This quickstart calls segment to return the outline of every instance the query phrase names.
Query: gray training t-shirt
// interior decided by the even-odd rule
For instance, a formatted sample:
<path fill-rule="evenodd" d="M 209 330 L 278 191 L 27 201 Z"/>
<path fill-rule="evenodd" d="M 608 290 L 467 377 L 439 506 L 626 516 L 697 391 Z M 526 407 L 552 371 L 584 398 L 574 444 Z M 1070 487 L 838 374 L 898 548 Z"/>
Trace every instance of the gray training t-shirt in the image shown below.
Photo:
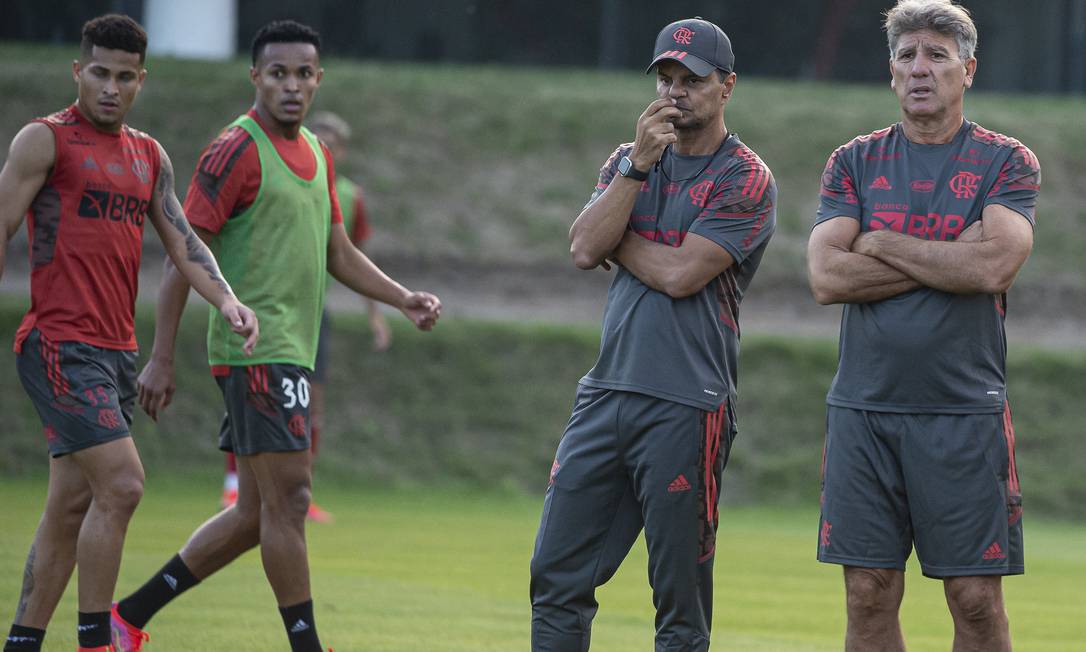
<path fill-rule="evenodd" d="M 678 299 L 650 288 L 620 265 L 610 288 L 604 316 L 600 355 L 595 366 L 579 382 L 590 387 L 638 392 L 713 412 L 736 392 L 739 341 L 739 306 L 775 227 L 776 186 L 770 170 L 760 158 L 732 133 L 713 156 L 677 156 L 669 148 L 642 186 L 629 219 L 629 229 L 652 241 L 678 247 L 689 232 L 706 238 L 726 249 L 736 262 L 694 295 Z M 633 144 L 620 145 L 601 169 L 599 182 L 589 204 L 601 195 L 617 173 L 618 162 L 632 150 Z"/>
<path fill-rule="evenodd" d="M 830 405 L 864 410 L 909 413 L 990 413 L 1004 410 L 1006 341 L 1004 326 L 1006 295 L 955 294 L 924 287 L 875 302 L 844 305 L 840 334 L 839 367 L 826 400 Z M 979 219 L 985 206 L 998 203 L 1020 213 L 1032 226 L 1041 170 L 1034 154 L 1018 141 L 966 121 L 953 140 L 948 144 L 924 145 L 909 142 L 899 124 L 850 141 L 833 152 L 824 171 L 816 225 L 842 215 L 860 221 L 862 232 L 887 228 L 929 240 L 953 241 L 967 227 Z"/>

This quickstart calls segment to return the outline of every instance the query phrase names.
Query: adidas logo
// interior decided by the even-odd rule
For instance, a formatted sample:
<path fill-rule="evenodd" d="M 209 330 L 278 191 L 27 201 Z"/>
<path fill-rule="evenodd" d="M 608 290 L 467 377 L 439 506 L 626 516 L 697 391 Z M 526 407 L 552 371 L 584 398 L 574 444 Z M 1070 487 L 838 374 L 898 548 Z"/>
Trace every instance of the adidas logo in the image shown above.
<path fill-rule="evenodd" d="M 308 624 L 303 619 L 299 619 L 290 629 L 290 633 L 294 634 L 302 632 L 307 630 L 310 628 Z"/>
<path fill-rule="evenodd" d="M 993 542 L 987 549 L 982 556 L 983 560 L 1007 559 L 1007 554 L 1003 551 L 997 542 Z"/>
<path fill-rule="evenodd" d="M 693 488 L 691 486 L 683 474 L 680 474 L 668 485 L 667 492 L 672 493 L 689 491 Z"/>
<path fill-rule="evenodd" d="M 869 187 L 869 189 L 888 190 L 893 190 L 891 185 L 885 176 L 879 176 Z"/>
<path fill-rule="evenodd" d="M 176 591 L 177 589 L 178 583 L 177 579 L 168 573 L 164 573 L 163 576 L 164 581 L 170 586 L 171 590 Z"/>
<path fill-rule="evenodd" d="M 98 166 L 92 156 L 88 155 L 82 164 L 82 169 L 98 169 Z"/>
<path fill-rule="evenodd" d="M 77 626 L 77 632 L 87 632 L 95 629 L 99 626 L 96 624 L 81 624 Z"/>

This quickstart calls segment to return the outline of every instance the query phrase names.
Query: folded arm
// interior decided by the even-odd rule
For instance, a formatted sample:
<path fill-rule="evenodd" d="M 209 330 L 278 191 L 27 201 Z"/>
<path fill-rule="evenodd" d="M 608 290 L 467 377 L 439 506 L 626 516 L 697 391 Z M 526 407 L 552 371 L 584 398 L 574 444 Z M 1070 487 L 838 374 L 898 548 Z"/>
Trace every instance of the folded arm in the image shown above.
<path fill-rule="evenodd" d="M 649 287 L 675 298 L 681 298 L 695 294 L 702 289 L 713 279 L 734 263 L 734 259 L 726 249 L 709 239 L 689 232 L 679 247 L 651 241 L 628 230 L 611 257 Z"/>
<path fill-rule="evenodd" d="M 611 181 L 604 192 L 593 202 L 584 208 L 571 227 L 569 233 L 571 245 L 570 251 L 574 263 L 577 267 L 587 270 L 597 267 L 609 257 L 618 245 L 627 229 L 627 225 L 642 183 L 617 174 Z"/>
<path fill-rule="evenodd" d="M 882 300 L 918 288 L 922 285 L 907 274 L 876 258 L 853 250 L 853 244 L 860 232 L 860 221 L 846 216 L 838 216 L 816 225 L 812 231 L 808 243 L 808 268 L 809 284 L 813 295 L 817 302 L 824 305 L 838 303 L 862 303 Z"/>
<path fill-rule="evenodd" d="M 1009 289 L 1032 249 L 1033 239 L 1032 226 L 1022 215 L 1002 205 L 992 204 L 983 209 L 980 231 L 974 237 L 960 238 L 956 241 L 928 241 L 886 230 L 866 233 L 856 239 L 852 249 L 888 264 L 922 284 L 942 291 L 961 294 L 1000 294 Z"/>

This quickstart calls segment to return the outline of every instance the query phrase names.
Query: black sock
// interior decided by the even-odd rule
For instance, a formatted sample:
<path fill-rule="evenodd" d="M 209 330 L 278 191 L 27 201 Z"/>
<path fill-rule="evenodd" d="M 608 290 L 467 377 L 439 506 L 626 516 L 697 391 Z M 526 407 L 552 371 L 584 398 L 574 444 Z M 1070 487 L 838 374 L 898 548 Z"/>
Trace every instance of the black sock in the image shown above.
<path fill-rule="evenodd" d="M 3 652 L 40 652 L 42 644 L 45 634 L 45 630 L 32 628 L 13 624 L 4 645 Z"/>
<path fill-rule="evenodd" d="M 323 652 L 317 633 L 313 615 L 313 603 L 311 599 L 293 606 L 278 608 L 286 628 L 292 652 Z"/>
<path fill-rule="evenodd" d="M 118 603 L 118 612 L 123 619 L 136 628 L 143 629 L 152 616 L 173 599 L 200 582 L 182 561 L 179 555 L 175 555 L 167 564 L 135 592 Z"/>
<path fill-rule="evenodd" d="M 78 611 L 78 625 L 77 630 L 79 647 L 96 648 L 110 645 L 110 611 L 88 613 Z"/>

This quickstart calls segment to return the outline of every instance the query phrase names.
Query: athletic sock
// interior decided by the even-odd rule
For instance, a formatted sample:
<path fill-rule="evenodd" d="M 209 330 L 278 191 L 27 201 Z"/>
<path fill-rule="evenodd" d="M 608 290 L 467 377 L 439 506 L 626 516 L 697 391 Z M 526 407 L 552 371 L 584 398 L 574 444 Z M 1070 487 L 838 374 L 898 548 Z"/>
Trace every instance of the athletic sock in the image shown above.
<path fill-rule="evenodd" d="M 292 652 L 323 652 L 317 633 L 313 615 L 313 600 L 309 600 L 292 606 L 279 608 L 288 636 Z"/>
<path fill-rule="evenodd" d="M 110 645 L 110 611 L 88 613 L 78 611 L 78 624 L 77 629 L 79 646 L 86 648 L 97 648 Z"/>
<path fill-rule="evenodd" d="M 150 619 L 170 601 L 199 582 L 182 560 L 180 555 L 175 555 L 166 565 L 135 592 L 118 603 L 118 614 L 132 626 L 142 630 Z"/>
<path fill-rule="evenodd" d="M 43 640 L 46 633 L 44 629 L 31 628 L 13 624 L 3 647 L 3 652 L 40 652 Z"/>

